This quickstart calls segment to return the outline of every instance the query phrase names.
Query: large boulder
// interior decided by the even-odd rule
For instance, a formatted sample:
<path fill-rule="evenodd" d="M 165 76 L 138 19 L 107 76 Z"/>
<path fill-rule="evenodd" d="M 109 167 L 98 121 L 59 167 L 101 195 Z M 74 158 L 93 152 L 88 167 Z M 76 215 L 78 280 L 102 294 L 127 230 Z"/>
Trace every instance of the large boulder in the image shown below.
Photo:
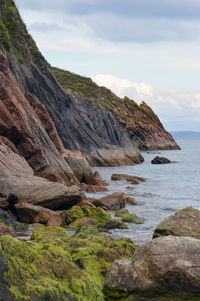
<path fill-rule="evenodd" d="M 60 209 L 67 209 L 71 207 L 82 200 L 84 196 L 80 190 L 79 186 L 75 186 L 68 187 L 62 183 L 52 182 L 43 178 L 35 176 L 33 171 L 24 158 L 20 156 L 15 153 L 2 142 L 0 140 L 0 190 L 2 195 L 8 198 L 11 194 L 15 195 L 17 199 L 22 200 L 26 200 L 32 204 L 41 206 L 46 207 L 53 210 Z"/>
<path fill-rule="evenodd" d="M 125 300 L 193 300 L 200 300 L 197 299 L 200 295 L 200 270 L 199 266 L 200 258 L 200 241 L 197 239 L 189 237 L 177 237 L 169 236 L 156 239 L 144 245 L 137 250 L 133 256 L 132 261 L 122 260 L 115 262 L 112 266 L 107 277 L 105 284 L 105 288 L 106 300 L 116 300 L 114 297 L 118 296 L 118 301 L 125 297 L 132 296 L 132 299 L 122 299 Z M 180 299 L 186 295 L 186 299 Z M 192 299 L 195 295 L 196 299 Z M 166 298 L 159 298 L 163 296 Z"/>
<path fill-rule="evenodd" d="M 168 217 L 157 226 L 154 232 L 153 237 L 153 238 L 157 238 L 157 237 L 170 235 L 177 236 L 189 236 L 200 239 L 200 234 L 199 230 L 200 226 L 200 211 L 191 207 L 188 207 L 178 211 L 173 215 L 169 217 Z"/>

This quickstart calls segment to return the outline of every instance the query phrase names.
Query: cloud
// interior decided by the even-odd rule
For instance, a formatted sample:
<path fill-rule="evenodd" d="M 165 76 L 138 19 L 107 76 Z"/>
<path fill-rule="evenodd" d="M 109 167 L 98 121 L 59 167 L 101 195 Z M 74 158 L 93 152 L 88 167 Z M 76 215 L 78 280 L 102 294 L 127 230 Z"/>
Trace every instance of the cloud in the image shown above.
<path fill-rule="evenodd" d="M 21 10 L 27 10 L 40 13 L 42 15 L 45 13 L 47 17 L 46 21 L 52 24 L 52 20 L 55 20 L 55 27 L 58 19 L 62 19 L 66 28 L 73 19 L 75 23 L 74 26 L 81 31 L 81 26 L 89 28 L 88 37 L 100 39 L 113 42 L 130 43 L 148 43 L 164 41 L 189 41 L 198 39 L 200 24 L 199 26 L 200 3 L 194 0 L 189 1 L 183 0 L 182 1 L 176 0 L 164 0 L 160 1 L 156 0 L 127 0 L 123 1 L 115 0 L 111 0 L 107 1 L 103 0 L 67 0 L 56 0 L 58 1 L 48 0 L 39 1 L 15 0 Z M 46 28 L 41 26 L 41 20 L 37 20 L 36 24 L 32 24 L 30 28 L 36 28 L 41 31 Z"/>
<path fill-rule="evenodd" d="M 150 85 L 142 83 L 131 82 L 130 80 L 122 79 L 111 75 L 105 74 L 106 75 L 100 74 L 92 78 L 98 85 L 106 87 L 110 89 L 119 96 L 122 97 L 127 96 L 132 99 L 139 103 L 144 101 L 150 105 L 155 112 L 160 117 L 162 121 L 168 129 L 175 129 L 174 126 L 176 123 L 176 129 L 192 129 L 199 126 L 200 120 L 200 94 L 196 93 L 186 92 L 184 93 L 180 91 L 173 89 L 158 89 L 154 88 Z"/>

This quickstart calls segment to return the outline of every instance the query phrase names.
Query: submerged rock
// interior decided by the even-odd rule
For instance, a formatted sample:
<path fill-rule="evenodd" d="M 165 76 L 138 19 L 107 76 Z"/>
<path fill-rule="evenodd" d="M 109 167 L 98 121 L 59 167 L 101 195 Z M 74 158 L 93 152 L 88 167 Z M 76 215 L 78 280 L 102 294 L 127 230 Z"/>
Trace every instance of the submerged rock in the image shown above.
<path fill-rule="evenodd" d="M 200 211 L 191 207 L 188 207 L 178 211 L 173 215 L 169 217 L 168 217 L 157 226 L 154 232 L 153 237 L 154 238 L 171 235 L 176 236 L 189 236 L 200 239 Z"/>
<path fill-rule="evenodd" d="M 133 184 L 140 184 L 138 183 L 143 182 L 147 181 L 147 179 L 135 176 L 128 175 L 124 174 L 114 174 L 111 176 L 111 180 L 125 180 Z"/>
<path fill-rule="evenodd" d="M 157 156 L 150 162 L 153 164 L 168 164 L 172 162 L 168 159 L 164 157 L 162 157 Z"/>
<path fill-rule="evenodd" d="M 175 301 L 180 300 L 199 300 L 200 294 L 200 270 L 199 266 L 200 258 L 200 240 L 189 237 L 177 237 L 169 236 L 156 239 L 140 247 L 135 253 L 131 261 L 125 260 L 118 261 L 113 264 L 106 279 L 104 292 L 106 296 L 106 300 L 169 300 Z"/>

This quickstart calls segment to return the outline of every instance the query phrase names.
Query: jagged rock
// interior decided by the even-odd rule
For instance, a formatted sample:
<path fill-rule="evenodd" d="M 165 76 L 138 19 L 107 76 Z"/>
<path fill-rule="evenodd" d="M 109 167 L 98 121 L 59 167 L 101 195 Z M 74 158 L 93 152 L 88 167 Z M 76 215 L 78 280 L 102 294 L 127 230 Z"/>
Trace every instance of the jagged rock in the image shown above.
<path fill-rule="evenodd" d="M 168 159 L 164 157 L 162 157 L 157 156 L 150 162 L 153 164 L 168 164 L 172 162 Z"/>
<path fill-rule="evenodd" d="M 200 211 L 191 207 L 188 207 L 178 211 L 173 215 L 169 217 L 168 217 L 157 226 L 154 232 L 153 237 L 154 238 L 162 236 L 172 235 L 175 236 L 189 236 L 200 239 L 200 234 L 199 230 L 200 226 Z"/>
<path fill-rule="evenodd" d="M 18 200 L 26 200 L 31 204 L 49 208 L 54 210 L 58 209 L 66 209 L 71 207 L 82 200 L 84 196 L 79 187 L 75 186 L 68 187 L 63 184 L 49 181 L 46 179 L 35 176 L 34 175 L 33 171 L 24 158 L 19 156 L 11 151 L 11 150 L 0 141 L 0 186 L 1 192 L 4 196 L 8 198 L 12 193 Z"/>
<path fill-rule="evenodd" d="M 11 230 L 8 226 L 1 222 L 0 223 L 0 236 L 7 235 L 9 235 L 14 236 L 13 230 L 12 232 Z"/>
<path fill-rule="evenodd" d="M 140 184 L 138 183 L 143 182 L 147 181 L 147 179 L 140 177 L 134 176 L 123 174 L 114 174 L 111 176 L 111 180 L 125 180 L 133 184 Z"/>
<path fill-rule="evenodd" d="M 115 262 L 112 266 L 107 277 L 105 284 L 105 288 L 106 300 L 116 300 L 112 297 L 117 296 L 129 301 L 128 297 L 136 298 L 136 300 L 146 300 L 182 300 L 181 297 L 186 300 L 198 300 L 193 297 L 198 297 L 200 292 L 200 270 L 199 266 L 200 258 L 200 240 L 189 237 L 177 237 L 169 236 L 156 239 L 144 245 L 137 250 L 133 256 L 132 261 L 122 260 Z M 165 296 L 166 299 L 161 298 Z"/>
<path fill-rule="evenodd" d="M 83 157 L 78 157 L 66 156 L 65 159 L 68 164 L 73 171 L 76 177 L 79 181 L 79 182 L 88 184 L 93 185 L 95 185 L 95 179 L 91 168 L 87 160 Z"/>
<path fill-rule="evenodd" d="M 105 207 L 109 210 L 118 210 L 125 207 L 126 201 L 126 195 L 123 193 L 115 193 L 101 198 L 93 202 L 94 205 L 98 207 Z"/>

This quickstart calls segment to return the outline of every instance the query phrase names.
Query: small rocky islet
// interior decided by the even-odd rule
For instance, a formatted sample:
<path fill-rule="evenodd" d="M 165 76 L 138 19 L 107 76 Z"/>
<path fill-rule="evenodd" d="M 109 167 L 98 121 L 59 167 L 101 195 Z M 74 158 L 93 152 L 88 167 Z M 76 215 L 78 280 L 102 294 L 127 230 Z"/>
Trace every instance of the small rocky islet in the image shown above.
<path fill-rule="evenodd" d="M 138 164 L 144 161 L 141 150 L 180 149 L 172 137 L 164 128 L 159 119 L 148 105 L 144 102 L 140 105 L 127 97 L 119 98 L 111 91 L 97 85 L 90 79 L 50 66 L 38 49 L 21 18 L 13 0 L 0 1 L 0 301 L 88 301 L 119 300 L 123 301 L 140 300 L 199 300 L 200 285 L 199 260 L 199 211 L 192 208 L 187 208 L 161 222 L 155 230 L 153 240 L 140 247 L 128 238 L 113 239 L 110 233 L 110 229 L 126 229 L 130 223 L 142 223 L 146 221 L 125 209 L 126 204 L 139 205 L 132 196 L 121 193 L 109 194 L 109 188 L 98 172 L 93 173 L 91 166 L 114 166 Z M 134 190 L 134 186 L 147 180 L 131 175 L 113 174 L 112 181 L 127 181 L 127 190 Z M 87 198 L 85 193 L 100 191 L 108 194 L 99 198 Z M 115 211 L 115 218 L 111 218 L 109 210 Z"/>

